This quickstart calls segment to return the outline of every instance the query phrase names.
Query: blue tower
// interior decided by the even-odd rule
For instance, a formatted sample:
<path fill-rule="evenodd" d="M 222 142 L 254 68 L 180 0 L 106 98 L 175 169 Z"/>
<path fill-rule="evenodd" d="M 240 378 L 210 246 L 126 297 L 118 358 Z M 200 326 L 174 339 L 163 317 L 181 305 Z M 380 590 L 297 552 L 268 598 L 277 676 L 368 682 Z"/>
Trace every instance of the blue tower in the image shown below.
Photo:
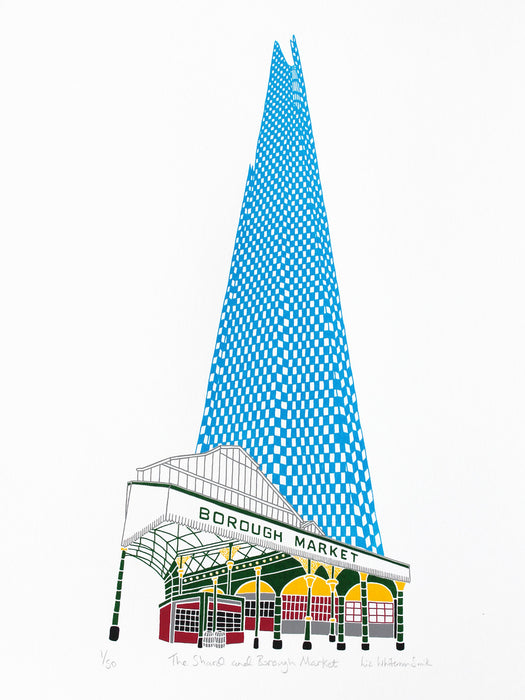
<path fill-rule="evenodd" d="M 328 536 L 383 555 L 348 350 L 302 70 L 295 37 L 291 42 L 293 65 L 289 65 L 275 42 L 268 88 L 254 165 L 249 169 L 230 272 L 209 379 L 205 405 L 196 451 L 205 452 L 220 445 L 239 445 L 245 449 L 303 518 L 314 521 Z"/>

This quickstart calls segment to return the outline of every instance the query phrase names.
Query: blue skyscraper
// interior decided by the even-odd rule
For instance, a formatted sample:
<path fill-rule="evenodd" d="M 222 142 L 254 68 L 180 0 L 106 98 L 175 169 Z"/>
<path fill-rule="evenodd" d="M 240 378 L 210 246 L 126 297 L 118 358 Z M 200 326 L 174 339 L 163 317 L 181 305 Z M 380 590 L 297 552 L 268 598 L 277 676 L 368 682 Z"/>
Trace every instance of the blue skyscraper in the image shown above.
<path fill-rule="evenodd" d="M 354 387 L 305 88 L 295 37 L 291 42 L 293 65 L 288 65 L 277 42 L 274 46 L 270 76 L 254 166 L 249 169 L 229 278 L 216 343 L 196 452 L 206 452 L 219 445 L 241 445 L 303 518 L 315 521 L 328 536 L 382 554 L 383 550 L 376 516 L 370 476 Z"/>

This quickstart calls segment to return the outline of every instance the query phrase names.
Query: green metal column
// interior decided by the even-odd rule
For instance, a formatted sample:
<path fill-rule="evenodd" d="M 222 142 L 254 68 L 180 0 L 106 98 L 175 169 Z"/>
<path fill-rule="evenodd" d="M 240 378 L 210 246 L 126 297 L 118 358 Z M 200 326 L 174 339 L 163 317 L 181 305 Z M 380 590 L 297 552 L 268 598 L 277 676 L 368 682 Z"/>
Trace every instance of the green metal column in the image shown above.
<path fill-rule="evenodd" d="M 118 624 L 119 620 L 120 604 L 125 560 L 126 550 L 122 547 L 120 564 L 115 597 L 114 610 L 112 620 L 112 624 L 110 628 L 109 637 L 110 641 L 118 641 L 120 630 Z"/>
<path fill-rule="evenodd" d="M 368 612 L 367 585 L 367 574 L 360 573 L 361 585 L 361 601 L 362 623 L 362 641 L 361 646 L 362 650 L 369 650 L 370 646 L 369 643 Z"/>
<path fill-rule="evenodd" d="M 217 623 L 217 589 L 218 577 L 213 578 L 213 604 L 212 627 L 212 631 L 215 632 Z"/>
<path fill-rule="evenodd" d="M 274 608 L 274 632 L 273 645 L 272 645 L 274 649 L 282 649 L 281 628 L 281 617 L 282 599 L 280 595 L 276 595 L 275 599 Z"/>
<path fill-rule="evenodd" d="M 404 641 L 404 626 L 403 615 L 404 593 L 404 589 L 405 583 L 396 581 L 397 593 L 396 620 L 396 650 L 404 650 L 405 646 Z"/>
<path fill-rule="evenodd" d="M 206 628 L 207 624 L 207 619 L 208 611 L 207 607 L 208 603 L 208 596 L 204 593 L 199 593 L 199 625 L 198 640 L 197 644 L 198 648 L 202 648 L 203 644 L 203 633 Z"/>
<path fill-rule="evenodd" d="M 345 642 L 344 625 L 344 596 L 338 596 L 337 600 L 338 616 L 338 635 L 337 650 L 345 650 L 346 646 Z"/>
<path fill-rule="evenodd" d="M 234 563 L 232 560 L 229 560 L 226 562 L 228 571 L 227 572 L 227 595 L 231 595 L 231 588 L 232 570 Z"/>
<path fill-rule="evenodd" d="M 336 642 L 336 635 L 335 631 L 336 617 L 335 619 L 336 611 L 335 590 L 337 583 L 337 579 L 331 578 L 327 582 L 330 587 L 331 596 L 330 617 L 330 623 L 329 642 Z M 332 569 L 333 572 L 333 566 Z"/>
<path fill-rule="evenodd" d="M 305 628 L 303 646 L 302 648 L 305 650 L 311 650 L 312 646 L 311 637 L 311 624 L 312 620 L 311 611 L 312 587 L 315 577 L 313 574 L 306 574 L 305 577 L 308 589 L 307 598 L 307 608 L 305 620 Z"/>
<path fill-rule="evenodd" d="M 260 583 L 261 567 L 254 567 L 256 576 L 255 595 L 256 595 L 255 604 L 255 630 L 254 643 L 253 645 L 255 649 L 259 648 L 259 639 L 260 597 Z"/>

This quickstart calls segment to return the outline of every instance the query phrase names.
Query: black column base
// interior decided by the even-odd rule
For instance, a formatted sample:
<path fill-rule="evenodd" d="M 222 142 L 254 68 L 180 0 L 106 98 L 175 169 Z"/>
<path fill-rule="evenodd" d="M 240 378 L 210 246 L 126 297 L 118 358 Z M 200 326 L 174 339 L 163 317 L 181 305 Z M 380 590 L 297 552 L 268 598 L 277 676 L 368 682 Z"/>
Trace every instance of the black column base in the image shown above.
<path fill-rule="evenodd" d="M 197 646 L 198 648 L 202 648 L 203 644 L 203 640 L 202 637 L 198 637 Z"/>
<path fill-rule="evenodd" d="M 275 639 L 274 638 L 272 645 L 273 649 L 282 649 L 282 639 L 277 640 Z"/>
<path fill-rule="evenodd" d="M 335 642 L 336 640 L 336 636 L 332 634 L 330 634 L 329 637 L 329 641 L 331 642 Z"/>
<path fill-rule="evenodd" d="M 338 642 L 337 645 L 337 650 L 339 650 L 344 651 L 346 648 L 346 643 L 344 642 Z"/>
<path fill-rule="evenodd" d="M 109 636 L 109 640 L 113 641 L 117 641 L 119 638 L 119 626 L 114 625 L 110 627 Z"/>
<path fill-rule="evenodd" d="M 368 643 L 362 643 L 361 646 L 362 650 L 369 650 L 370 648 L 370 644 Z"/>
<path fill-rule="evenodd" d="M 396 642 L 396 650 L 401 651 L 405 649 L 405 645 L 404 642 Z"/>
<path fill-rule="evenodd" d="M 253 647 L 254 649 L 258 649 L 259 647 L 259 638 L 257 637 L 254 638 Z"/>
<path fill-rule="evenodd" d="M 303 650 L 311 650 L 312 648 L 312 642 L 310 641 L 304 641 L 302 646 Z"/>

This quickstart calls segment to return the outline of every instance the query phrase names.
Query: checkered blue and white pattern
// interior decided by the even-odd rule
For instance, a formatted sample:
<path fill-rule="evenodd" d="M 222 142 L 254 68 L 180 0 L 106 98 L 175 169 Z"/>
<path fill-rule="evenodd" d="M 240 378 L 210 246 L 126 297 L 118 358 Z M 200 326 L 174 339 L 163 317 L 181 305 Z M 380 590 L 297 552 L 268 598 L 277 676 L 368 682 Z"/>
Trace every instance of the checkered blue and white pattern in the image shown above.
<path fill-rule="evenodd" d="M 291 43 L 294 64 L 289 66 L 276 42 L 274 46 L 269 82 L 254 166 L 249 170 L 230 273 L 211 370 L 197 452 L 205 452 L 219 445 L 241 445 L 259 465 L 304 519 L 315 520 L 327 535 L 380 554 L 383 550 L 375 512 L 372 489 L 353 382 L 314 143 L 300 59 L 294 37 Z"/>

